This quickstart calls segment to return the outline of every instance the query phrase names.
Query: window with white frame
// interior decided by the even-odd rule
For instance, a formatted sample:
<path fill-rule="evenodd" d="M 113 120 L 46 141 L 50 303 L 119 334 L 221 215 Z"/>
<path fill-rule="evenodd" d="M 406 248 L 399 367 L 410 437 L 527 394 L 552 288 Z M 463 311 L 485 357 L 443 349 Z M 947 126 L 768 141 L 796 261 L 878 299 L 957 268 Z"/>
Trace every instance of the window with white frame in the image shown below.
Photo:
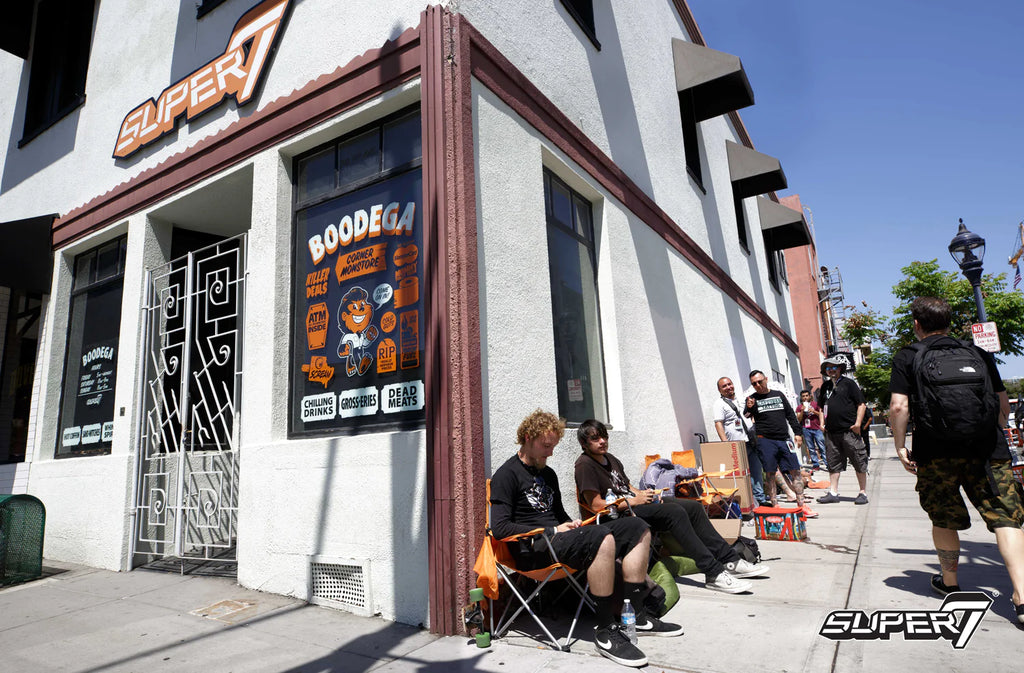
<path fill-rule="evenodd" d="M 554 332 L 555 360 L 559 414 L 573 424 L 590 418 L 607 419 L 607 406 L 596 278 L 596 256 L 592 206 L 590 202 L 549 171 L 544 170 L 544 181 L 548 250 Z"/>
<path fill-rule="evenodd" d="M 56 456 L 61 457 L 109 453 L 112 445 L 116 372 L 126 251 L 126 237 L 122 237 L 75 257 L 71 303 L 68 319 L 68 339 Z"/>

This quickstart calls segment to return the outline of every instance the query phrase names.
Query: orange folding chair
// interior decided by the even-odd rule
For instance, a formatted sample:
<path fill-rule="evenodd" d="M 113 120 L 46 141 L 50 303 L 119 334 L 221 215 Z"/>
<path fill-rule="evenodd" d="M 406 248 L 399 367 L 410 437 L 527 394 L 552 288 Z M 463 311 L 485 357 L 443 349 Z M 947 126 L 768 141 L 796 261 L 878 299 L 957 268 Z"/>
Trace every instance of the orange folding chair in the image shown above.
<path fill-rule="evenodd" d="M 544 633 L 555 650 L 568 651 L 573 632 L 584 604 L 593 610 L 596 606 L 576 577 L 579 571 L 559 562 L 554 550 L 548 545 L 552 563 L 544 568 L 532 570 L 521 570 L 516 567 L 514 558 L 508 548 L 508 543 L 539 535 L 548 541 L 548 536 L 542 528 L 500 539 L 494 537 L 490 528 L 491 482 L 489 478 L 486 483 L 486 529 L 485 538 L 474 567 L 478 577 L 477 585 L 483 590 L 490 603 L 490 630 L 493 638 L 497 638 L 506 632 L 517 617 L 525 610 Z M 572 589 L 581 597 L 564 644 L 559 642 L 540 618 L 531 604 L 549 581 L 565 580 L 568 585 L 565 590 Z M 494 602 L 499 596 L 500 582 L 507 584 L 516 601 L 509 600 L 496 626 L 494 620 Z M 595 522 L 596 516 L 582 522 L 586 525 Z M 509 613 L 513 605 L 518 605 L 514 612 Z M 534 585 L 529 593 L 530 584 Z"/>
<path fill-rule="evenodd" d="M 694 484 L 693 492 L 699 494 L 688 498 L 700 501 L 707 511 L 724 501 L 731 501 L 739 491 L 739 485 L 737 481 L 737 475 L 735 471 L 710 472 L 701 472 L 697 477 L 683 482 Z M 693 450 L 672 451 L 671 458 L 672 462 L 683 467 L 698 469 L 695 453 Z M 717 487 L 711 482 L 711 478 L 726 477 L 733 477 L 734 487 L 730 489 Z M 730 507 L 725 507 L 725 518 L 730 518 L 732 512 Z"/>

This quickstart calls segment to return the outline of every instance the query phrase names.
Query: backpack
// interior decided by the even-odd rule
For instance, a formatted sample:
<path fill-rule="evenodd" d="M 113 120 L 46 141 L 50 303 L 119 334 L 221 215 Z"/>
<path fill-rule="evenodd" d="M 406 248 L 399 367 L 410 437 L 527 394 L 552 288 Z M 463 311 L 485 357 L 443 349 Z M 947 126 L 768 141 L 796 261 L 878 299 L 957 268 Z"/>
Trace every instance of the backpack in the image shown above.
<path fill-rule="evenodd" d="M 739 555 L 743 559 L 750 563 L 754 564 L 759 563 L 761 559 L 761 555 L 756 541 L 750 538 L 745 537 L 741 535 L 737 539 L 733 544 L 732 547 Z"/>
<path fill-rule="evenodd" d="M 912 406 L 915 424 L 930 434 L 952 443 L 968 442 L 989 439 L 998 423 L 999 401 L 990 379 L 988 366 L 979 352 L 972 344 L 944 336 L 928 344 L 919 342 L 909 346 L 915 353 L 912 367 L 916 388 Z"/>
<path fill-rule="evenodd" d="M 687 468 L 673 464 L 668 458 L 661 458 L 652 462 L 643 473 L 638 484 L 639 489 L 668 489 L 668 493 L 674 493 L 679 480 L 693 479 L 699 475 L 699 471 L 693 468 Z"/>

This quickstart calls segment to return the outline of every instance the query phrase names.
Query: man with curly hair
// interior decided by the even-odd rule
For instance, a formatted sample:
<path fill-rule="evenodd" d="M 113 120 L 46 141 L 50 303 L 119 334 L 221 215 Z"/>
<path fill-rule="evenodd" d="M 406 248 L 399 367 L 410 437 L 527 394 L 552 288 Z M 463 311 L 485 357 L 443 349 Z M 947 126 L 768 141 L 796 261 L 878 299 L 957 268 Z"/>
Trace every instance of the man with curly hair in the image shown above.
<path fill-rule="evenodd" d="M 612 596 L 614 587 L 616 559 L 621 559 L 624 594 L 635 608 L 637 633 L 641 635 L 674 636 L 682 634 L 682 627 L 663 622 L 645 612 L 644 603 L 646 570 L 649 556 L 650 533 L 648 525 L 638 518 L 624 517 L 598 525 L 581 525 L 580 519 L 573 519 L 565 512 L 556 474 L 545 463 L 564 434 L 565 422 L 553 414 L 538 409 L 524 419 L 517 431 L 518 451 L 496 470 L 491 481 L 491 528 L 495 537 L 502 538 L 540 528 L 545 528 L 543 536 L 536 536 L 519 545 L 510 545 L 519 568 L 534 569 L 550 565 L 549 545 L 561 562 L 573 568 L 586 570 L 590 593 L 596 606 L 595 646 L 600 654 L 620 664 L 637 667 L 646 666 L 647 658 L 621 631 L 613 609 Z"/>

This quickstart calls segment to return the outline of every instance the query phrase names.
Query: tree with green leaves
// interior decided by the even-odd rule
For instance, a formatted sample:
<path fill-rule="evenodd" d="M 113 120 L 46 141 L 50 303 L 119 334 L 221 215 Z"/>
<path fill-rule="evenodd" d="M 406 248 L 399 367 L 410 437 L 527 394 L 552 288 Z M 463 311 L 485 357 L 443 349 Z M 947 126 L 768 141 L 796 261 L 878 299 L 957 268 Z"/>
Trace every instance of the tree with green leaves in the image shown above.
<path fill-rule="evenodd" d="M 852 312 L 840 332 L 851 345 L 871 344 L 873 349 L 865 364 L 857 367 L 856 377 L 869 401 L 874 401 L 888 408 L 888 387 L 892 358 L 900 349 L 916 341 L 910 307 L 915 297 L 934 296 L 948 301 L 952 312 L 950 335 L 963 340 L 971 340 L 971 325 L 977 321 L 977 311 L 971 284 L 957 272 L 942 271 L 936 259 L 926 262 L 915 261 L 901 269 L 904 278 L 893 287 L 893 295 L 899 301 L 888 320 L 879 312 L 864 305 L 866 310 Z M 986 274 L 982 279 L 982 295 L 989 321 L 996 322 L 1003 354 L 1024 355 L 1024 295 L 1012 290 L 1007 291 L 1006 274 Z M 1001 361 L 996 353 L 997 363 Z"/>

